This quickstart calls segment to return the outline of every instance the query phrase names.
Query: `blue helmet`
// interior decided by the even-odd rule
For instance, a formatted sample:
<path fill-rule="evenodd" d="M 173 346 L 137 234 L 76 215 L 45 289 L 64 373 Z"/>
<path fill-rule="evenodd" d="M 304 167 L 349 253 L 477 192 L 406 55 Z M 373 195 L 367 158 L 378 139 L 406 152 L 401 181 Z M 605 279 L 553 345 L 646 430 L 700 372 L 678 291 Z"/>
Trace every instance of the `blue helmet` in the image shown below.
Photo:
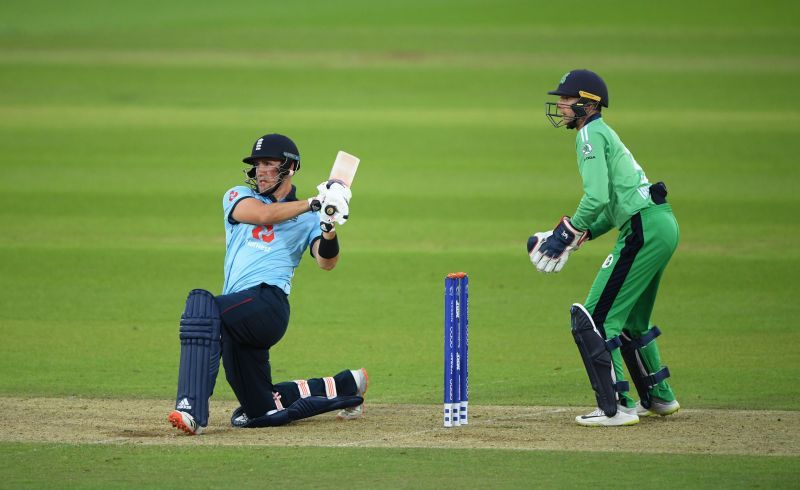
<path fill-rule="evenodd" d="M 599 103 L 604 107 L 608 107 L 608 89 L 603 79 L 597 74 L 589 70 L 583 69 L 578 69 L 566 73 L 561 79 L 558 86 L 555 90 L 547 92 L 550 95 L 554 95 L 585 98 Z"/>
<path fill-rule="evenodd" d="M 280 134 L 273 133 L 262 136 L 253 144 L 251 155 L 243 159 L 243 163 L 253 164 L 254 161 L 263 158 L 272 158 L 295 163 L 294 171 L 299 170 L 300 158 L 298 149 L 295 143 L 288 137 Z"/>
<path fill-rule="evenodd" d="M 244 182 L 257 191 L 258 187 L 255 179 L 256 175 L 256 171 L 255 167 L 258 160 L 268 158 L 280 160 L 279 175 L 278 182 L 271 188 L 261 194 L 268 195 L 275 191 L 287 176 L 292 176 L 300 167 L 300 156 L 299 151 L 296 145 L 289 137 L 279 134 L 272 133 L 262 136 L 253 144 L 251 155 L 244 158 L 242 161 L 253 166 L 245 170 L 248 179 Z"/>

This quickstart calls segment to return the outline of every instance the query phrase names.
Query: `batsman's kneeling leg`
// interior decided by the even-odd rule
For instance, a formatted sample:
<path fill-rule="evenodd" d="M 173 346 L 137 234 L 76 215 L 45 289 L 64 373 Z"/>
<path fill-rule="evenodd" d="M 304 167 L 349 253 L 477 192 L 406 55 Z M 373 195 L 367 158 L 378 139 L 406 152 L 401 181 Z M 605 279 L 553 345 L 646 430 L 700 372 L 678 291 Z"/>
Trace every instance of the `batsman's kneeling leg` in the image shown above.
<path fill-rule="evenodd" d="M 621 353 L 640 398 L 640 402 L 643 407 L 648 409 L 651 407 L 652 399 L 650 392 L 651 388 L 660 382 L 668 378 L 670 375 L 667 365 L 652 373 L 642 353 L 642 350 L 657 337 L 662 333 L 657 326 L 654 326 L 642 336 L 638 338 L 633 338 L 630 333 L 623 330 L 620 337 L 621 341 Z"/>
<path fill-rule="evenodd" d="M 577 345 L 597 400 L 597 406 L 609 417 L 613 417 L 617 412 L 618 397 L 617 392 L 627 391 L 630 387 L 626 381 L 617 382 L 612 360 L 611 352 L 620 345 L 619 336 L 607 341 L 597 328 L 591 316 L 583 305 L 575 303 L 571 308 L 571 324 L 572 334 Z"/>
<path fill-rule="evenodd" d="M 291 421 L 287 410 L 272 410 L 266 414 L 252 419 L 248 418 L 243 409 L 239 406 L 233 413 L 231 417 L 231 424 L 233 427 L 246 428 L 254 428 L 280 426 L 287 424 Z"/>
<path fill-rule="evenodd" d="M 365 402 L 362 396 L 339 396 L 332 398 L 317 396 L 309 396 L 297 400 L 284 410 L 273 410 L 260 417 L 249 419 L 240 406 L 232 413 L 231 423 L 234 427 L 253 428 L 283 425 L 293 421 L 311 417 L 324 413 L 357 406 Z"/>
<path fill-rule="evenodd" d="M 364 400 L 361 396 L 339 396 L 332 398 L 317 396 L 308 396 L 310 397 L 300 398 L 287 408 L 291 420 L 299 420 L 332 411 L 349 408 L 363 404 Z"/>
<path fill-rule="evenodd" d="M 221 317 L 216 301 L 212 293 L 201 289 L 194 289 L 189 294 L 180 323 L 180 333 L 181 349 L 177 396 L 176 401 L 176 410 L 190 413 L 201 427 L 207 426 L 209 413 L 209 399 L 213 391 L 220 363 L 220 351 Z"/>

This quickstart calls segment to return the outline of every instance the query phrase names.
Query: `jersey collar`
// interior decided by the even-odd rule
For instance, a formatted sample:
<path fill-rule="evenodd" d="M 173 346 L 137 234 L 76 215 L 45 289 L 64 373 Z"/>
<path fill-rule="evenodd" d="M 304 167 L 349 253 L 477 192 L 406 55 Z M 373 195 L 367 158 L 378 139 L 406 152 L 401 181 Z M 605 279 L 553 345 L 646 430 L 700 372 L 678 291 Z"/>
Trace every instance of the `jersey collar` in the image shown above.
<path fill-rule="evenodd" d="M 282 201 L 285 202 L 296 201 L 298 200 L 296 196 L 296 186 L 292 185 L 290 191 Z M 278 202 L 273 195 L 269 194 L 271 195 L 265 196 L 272 202 Z"/>
<path fill-rule="evenodd" d="M 588 118 L 584 124 L 584 127 L 588 125 L 590 123 L 602 117 L 600 113 L 596 113 L 594 114 Z"/>

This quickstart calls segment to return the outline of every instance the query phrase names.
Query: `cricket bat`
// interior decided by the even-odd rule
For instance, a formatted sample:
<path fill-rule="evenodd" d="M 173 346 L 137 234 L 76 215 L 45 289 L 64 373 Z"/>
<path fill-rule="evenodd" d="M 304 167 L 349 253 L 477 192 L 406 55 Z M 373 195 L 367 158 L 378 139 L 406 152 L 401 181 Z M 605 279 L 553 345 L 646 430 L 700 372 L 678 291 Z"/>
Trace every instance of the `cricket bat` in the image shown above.
<path fill-rule="evenodd" d="M 334 162 L 329 179 L 332 180 L 338 180 L 344 183 L 347 187 L 351 187 L 360 161 L 358 157 L 347 153 L 343 151 L 339 151 Z"/>
<path fill-rule="evenodd" d="M 351 186 L 360 162 L 359 158 L 343 151 L 339 151 L 334 162 L 330 175 L 329 180 L 337 180 L 341 182 L 350 189 Z M 337 212 L 336 206 L 328 205 L 324 211 L 326 215 L 331 216 Z"/>

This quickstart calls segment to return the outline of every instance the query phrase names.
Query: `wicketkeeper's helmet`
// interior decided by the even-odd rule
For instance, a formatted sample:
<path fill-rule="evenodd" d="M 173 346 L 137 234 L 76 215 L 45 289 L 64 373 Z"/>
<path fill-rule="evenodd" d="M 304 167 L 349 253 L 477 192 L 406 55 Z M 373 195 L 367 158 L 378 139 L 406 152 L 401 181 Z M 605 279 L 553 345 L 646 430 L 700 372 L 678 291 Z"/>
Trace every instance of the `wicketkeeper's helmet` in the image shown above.
<path fill-rule="evenodd" d="M 580 98 L 577 102 L 571 106 L 577 119 L 586 116 L 586 105 L 597 104 L 608 108 L 608 90 L 604 80 L 597 74 L 587 69 L 577 69 L 566 73 L 561 79 L 557 88 L 547 93 L 550 95 L 554 95 Z M 546 104 L 546 114 L 552 123 L 557 127 L 564 124 L 563 117 L 557 109 L 557 103 L 550 102 Z M 562 119 L 557 121 L 554 119 Z"/>
<path fill-rule="evenodd" d="M 570 71 L 562 77 L 557 88 L 553 91 L 549 91 L 548 94 L 553 95 L 584 98 L 598 102 L 604 107 L 608 107 L 608 89 L 603 79 L 597 74 L 589 70 L 583 69 L 579 69 Z"/>

